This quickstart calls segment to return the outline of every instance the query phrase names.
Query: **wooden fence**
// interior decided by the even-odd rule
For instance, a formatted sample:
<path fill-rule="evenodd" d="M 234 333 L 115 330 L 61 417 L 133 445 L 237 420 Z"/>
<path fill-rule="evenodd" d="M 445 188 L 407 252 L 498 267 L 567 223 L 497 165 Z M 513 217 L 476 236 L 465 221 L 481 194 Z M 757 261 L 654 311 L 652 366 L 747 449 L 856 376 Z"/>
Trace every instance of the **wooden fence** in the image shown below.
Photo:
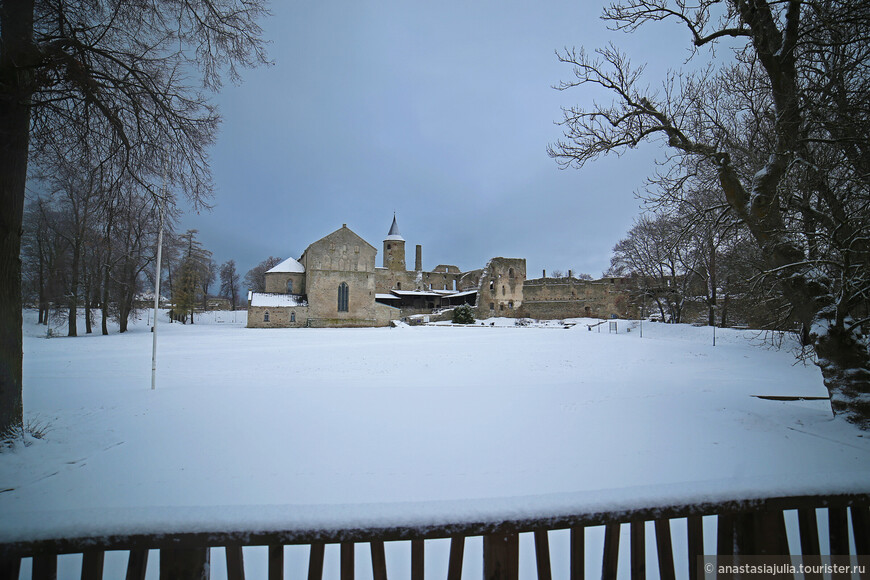
<path fill-rule="evenodd" d="M 163 533 L 99 537 L 78 537 L 0 544 L 0 580 L 19 578 L 22 558 L 32 558 L 32 579 L 37 580 L 56 578 L 58 554 L 83 553 L 81 579 L 102 579 L 105 551 L 128 550 L 127 580 L 145 579 L 149 550 L 158 549 L 160 579 L 208 578 L 210 547 L 225 547 L 228 579 L 244 579 L 243 546 L 268 546 L 268 579 L 277 580 L 284 578 L 284 545 L 310 545 L 308 579 L 315 580 L 323 577 L 325 544 L 340 544 L 340 577 L 344 580 L 354 577 L 354 555 L 357 544 L 369 544 L 374 580 L 387 580 L 388 574 L 384 549 L 385 542 L 411 540 L 411 570 L 390 571 L 393 578 L 424 579 L 425 539 L 450 538 L 447 580 L 461 579 L 465 538 L 482 536 L 484 580 L 517 580 L 519 571 L 519 533 L 533 534 L 538 579 L 552 578 L 548 531 L 570 530 L 570 562 L 566 563 L 572 580 L 583 580 L 586 558 L 600 558 L 602 579 L 616 578 L 619 562 L 619 535 L 624 523 L 630 534 L 629 574 L 632 579 L 656 578 L 671 580 L 676 574 L 670 519 L 687 520 L 687 555 L 688 579 L 704 578 L 699 559 L 704 553 L 703 516 L 716 516 L 716 554 L 721 555 L 789 555 L 785 514 L 790 509 L 797 513 L 800 556 L 821 555 L 818 514 L 826 515 L 829 553 L 833 555 L 870 555 L 870 494 L 785 497 L 688 504 L 593 513 L 579 511 L 575 514 L 517 520 L 469 522 L 430 526 L 385 527 L 372 529 L 234 531 L 226 530 L 198 533 Z M 646 522 L 653 522 L 658 570 L 646 570 Z M 604 526 L 603 552 L 590 554 L 585 540 L 587 527 Z"/>

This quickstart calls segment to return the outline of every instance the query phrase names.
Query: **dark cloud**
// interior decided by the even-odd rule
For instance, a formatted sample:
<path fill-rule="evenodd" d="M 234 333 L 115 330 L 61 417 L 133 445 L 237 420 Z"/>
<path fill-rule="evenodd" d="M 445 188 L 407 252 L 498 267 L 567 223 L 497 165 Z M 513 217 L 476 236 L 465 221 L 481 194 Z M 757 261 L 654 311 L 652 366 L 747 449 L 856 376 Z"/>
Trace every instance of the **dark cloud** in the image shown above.
<path fill-rule="evenodd" d="M 221 136 L 212 156 L 217 187 L 214 212 L 184 217 L 182 228 L 195 227 L 218 261 L 233 258 L 245 270 L 269 255 L 298 257 L 308 244 L 346 223 L 379 249 L 395 212 L 413 264 L 413 245 L 424 244 L 424 267 L 450 262 L 465 270 L 483 266 L 491 256 L 526 257 L 531 275 L 544 268 L 581 271 L 597 275 L 608 266 L 610 249 L 629 227 L 639 205 L 633 194 L 651 168 L 653 149 L 618 158 L 607 158 L 581 171 L 561 171 L 545 151 L 559 136 L 560 107 L 592 98 L 578 91 L 560 92 L 550 88 L 572 72 L 557 62 L 553 52 L 566 46 L 600 46 L 614 38 L 645 59 L 657 53 L 649 49 L 660 38 L 612 34 L 598 18 L 600 9 L 581 2 L 333 2 L 274 2 L 273 15 L 265 24 L 275 66 L 246 72 L 241 87 L 227 87 L 218 99 L 224 118 Z"/>

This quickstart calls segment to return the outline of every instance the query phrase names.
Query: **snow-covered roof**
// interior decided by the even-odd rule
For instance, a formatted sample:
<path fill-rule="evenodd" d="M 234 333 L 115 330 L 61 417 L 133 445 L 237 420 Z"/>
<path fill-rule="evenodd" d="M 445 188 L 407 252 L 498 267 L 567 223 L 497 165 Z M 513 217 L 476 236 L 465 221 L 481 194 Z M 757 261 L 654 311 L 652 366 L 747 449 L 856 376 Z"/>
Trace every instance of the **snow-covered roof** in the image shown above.
<path fill-rule="evenodd" d="M 391 300 L 398 300 L 401 298 L 397 296 L 392 294 L 376 293 L 375 296 L 376 299 Z"/>
<path fill-rule="evenodd" d="M 394 218 L 391 227 L 385 240 L 405 241 L 401 235 L 398 228 L 395 213 Z"/>
<path fill-rule="evenodd" d="M 459 292 L 450 294 L 450 297 L 460 297 L 475 294 L 477 294 L 478 290 L 466 290 L 468 291 Z"/>
<path fill-rule="evenodd" d="M 301 295 L 276 293 L 252 293 L 250 298 L 252 307 L 286 307 L 307 306 L 308 304 Z"/>
<path fill-rule="evenodd" d="M 395 290 L 391 290 L 392 293 L 398 296 L 440 296 L 436 293 L 431 291 L 421 291 L 417 290 L 411 291 Z"/>
<path fill-rule="evenodd" d="M 288 258 L 266 272 L 268 273 L 303 273 L 305 270 L 303 265 L 293 258 Z"/>

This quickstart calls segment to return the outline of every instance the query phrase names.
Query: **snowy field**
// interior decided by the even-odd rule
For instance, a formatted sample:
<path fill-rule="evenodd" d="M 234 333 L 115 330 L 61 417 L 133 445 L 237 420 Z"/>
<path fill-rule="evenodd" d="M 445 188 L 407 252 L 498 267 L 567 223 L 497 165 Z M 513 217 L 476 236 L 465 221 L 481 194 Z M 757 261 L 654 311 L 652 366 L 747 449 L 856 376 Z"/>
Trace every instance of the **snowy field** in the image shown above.
<path fill-rule="evenodd" d="M 32 312 L 25 312 L 24 402 L 27 420 L 47 426 L 46 437 L 0 454 L 0 542 L 69 535 L 215 529 L 225 526 L 242 529 L 429 523 L 571 512 L 739 496 L 870 491 L 870 437 L 832 417 L 826 401 L 774 402 L 751 395 L 826 395 L 818 369 L 797 363 L 789 350 L 765 347 L 757 332 L 720 329 L 712 346 L 712 328 L 644 323 L 642 339 L 636 322 L 619 321 L 619 332 L 609 333 L 607 324 L 588 331 L 590 320 L 576 319 L 573 327 L 514 327 L 512 319 L 474 327 L 431 326 L 384 329 L 245 329 L 244 314 L 215 313 L 190 325 L 159 323 L 157 390 L 151 390 L 151 334 L 144 319 L 123 335 L 48 338 Z M 304 575 L 307 555 L 288 550 L 288 574 Z M 265 555 L 245 551 L 250 578 L 262 575 Z M 466 568 L 480 575 L 479 546 L 466 548 Z M 74 556 L 61 560 L 60 577 L 78 575 Z M 441 557 L 446 568 L 446 546 L 427 548 L 427 561 Z M 327 552 L 327 574 L 337 574 L 337 552 Z M 360 578 L 366 578 L 366 551 L 358 549 Z M 220 577 L 221 557 L 213 557 L 215 577 Z M 109 555 L 106 567 L 126 565 Z M 388 566 L 404 556 L 388 553 Z M 566 543 L 555 537 L 554 554 Z"/>

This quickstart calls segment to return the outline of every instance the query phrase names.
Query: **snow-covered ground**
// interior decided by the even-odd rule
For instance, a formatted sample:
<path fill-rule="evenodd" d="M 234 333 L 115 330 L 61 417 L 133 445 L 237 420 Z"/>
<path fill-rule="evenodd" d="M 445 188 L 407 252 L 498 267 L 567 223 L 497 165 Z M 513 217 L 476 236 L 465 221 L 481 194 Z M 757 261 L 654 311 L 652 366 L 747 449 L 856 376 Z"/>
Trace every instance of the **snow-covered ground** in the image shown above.
<path fill-rule="evenodd" d="M 643 338 L 636 322 L 619 321 L 618 333 L 609 333 L 607 324 L 588 330 L 595 320 L 575 319 L 569 329 L 560 324 L 516 328 L 512 320 L 488 321 L 473 327 L 429 326 L 374 329 L 245 329 L 243 313 L 214 313 L 190 325 L 159 323 L 157 389 L 151 390 L 151 334 L 144 319 L 123 335 L 46 338 L 32 311 L 25 313 L 24 401 L 27 419 L 47 426 L 45 438 L 0 454 L 0 542 L 65 535 L 234 528 L 292 527 L 441 522 L 741 496 L 842 491 L 870 491 L 870 437 L 832 416 L 826 401 L 780 402 L 758 399 L 751 395 L 826 395 L 817 368 L 797 363 L 789 350 L 766 347 L 756 332 L 718 329 L 714 347 L 710 327 L 643 323 Z"/>

